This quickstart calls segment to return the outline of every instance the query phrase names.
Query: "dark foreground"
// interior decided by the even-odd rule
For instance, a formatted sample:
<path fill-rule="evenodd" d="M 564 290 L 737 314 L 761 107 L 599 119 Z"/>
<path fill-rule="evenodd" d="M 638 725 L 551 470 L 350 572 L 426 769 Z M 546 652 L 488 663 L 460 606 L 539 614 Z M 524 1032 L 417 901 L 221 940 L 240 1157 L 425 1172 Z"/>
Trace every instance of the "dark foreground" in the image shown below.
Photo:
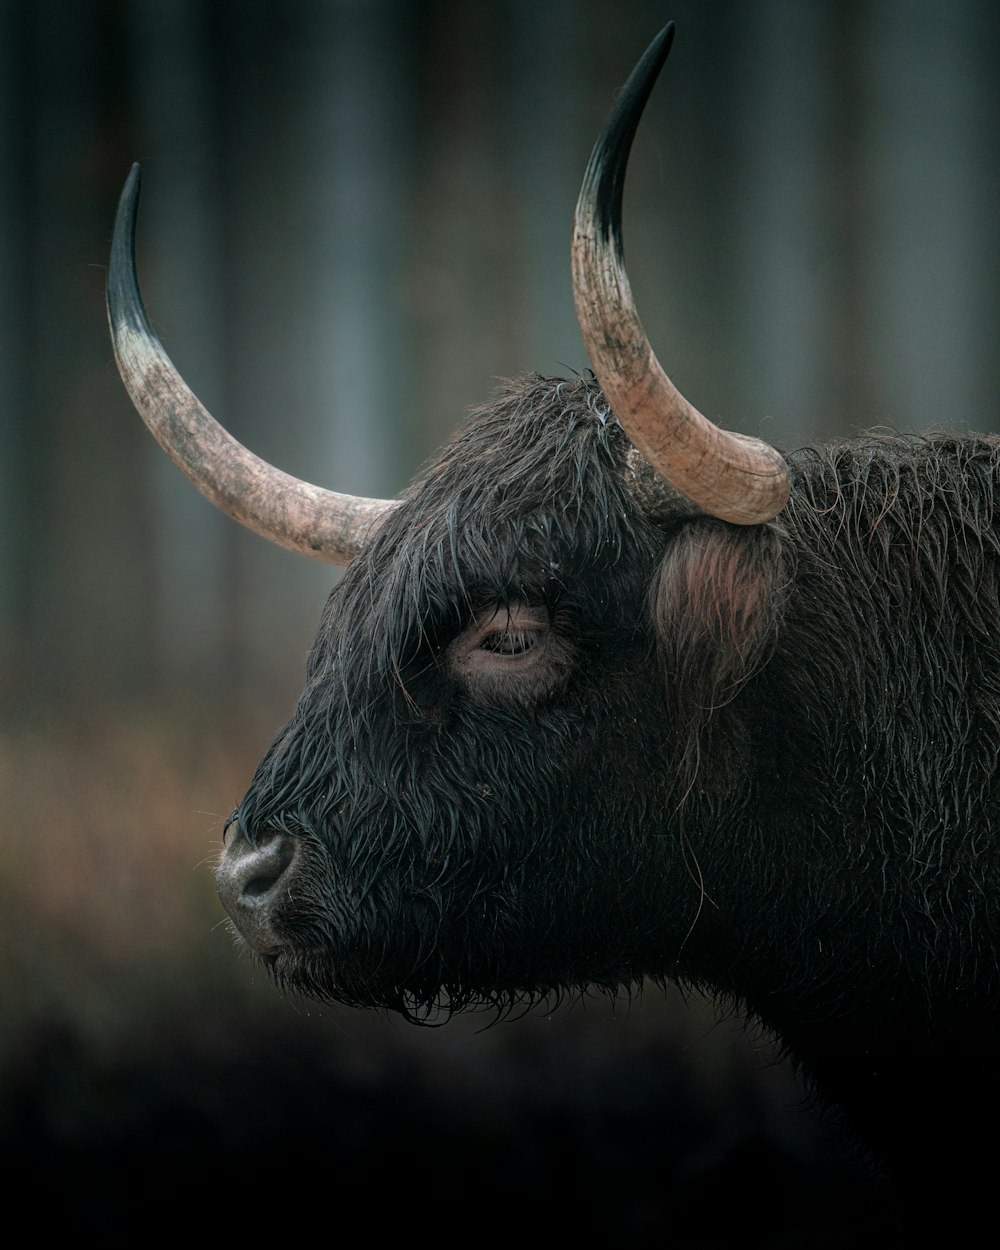
<path fill-rule="evenodd" d="M 292 1029 L 246 1037 L 232 1050 L 181 1036 L 165 1037 L 152 1051 L 125 1045 L 114 1054 L 96 1053 L 63 1025 L 52 1023 L 25 1036 L 3 1072 L 2 1168 L 14 1187 L 43 1181 L 54 1202 L 46 1220 L 63 1232 L 128 1233 L 147 1227 L 218 1224 L 219 1232 L 274 1236 L 321 1210 L 329 1233 L 372 1218 L 384 1235 L 442 1231 L 502 1232 L 504 1242 L 601 1237 L 612 1243 L 701 1247 L 886 1245 L 884 1204 L 863 1171 L 801 1111 L 789 1109 L 786 1124 L 760 1091 L 736 1071 L 720 1074 L 720 1089 L 707 1089 L 685 1056 L 648 1046 L 629 1059 L 592 1054 L 599 1030 L 540 1045 L 501 1045 L 472 1062 L 439 1032 L 443 1053 L 436 1062 L 400 1049 L 365 1059 L 365 1040 L 342 1037 L 338 1053 L 317 1033 L 297 1037 Z"/>

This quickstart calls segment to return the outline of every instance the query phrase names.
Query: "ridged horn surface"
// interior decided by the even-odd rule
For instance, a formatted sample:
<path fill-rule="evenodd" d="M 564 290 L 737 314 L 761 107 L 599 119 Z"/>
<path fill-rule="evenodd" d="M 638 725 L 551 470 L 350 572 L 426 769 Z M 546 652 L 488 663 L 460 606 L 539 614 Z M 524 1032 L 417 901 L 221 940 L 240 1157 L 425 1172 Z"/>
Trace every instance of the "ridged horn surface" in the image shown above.
<path fill-rule="evenodd" d="M 623 186 L 628 157 L 641 114 L 670 49 L 675 29 L 671 23 L 656 37 L 629 78 L 591 155 L 576 209 L 572 254 L 574 290 L 578 317 L 591 365 L 616 415 L 635 446 L 662 477 L 705 513 L 748 526 L 772 519 L 786 503 L 790 487 L 787 467 L 779 451 L 756 439 L 721 430 L 694 408 L 676 389 L 660 365 L 642 328 L 625 270 L 621 227 Z"/>
<path fill-rule="evenodd" d="M 302 555 L 337 565 L 347 565 L 394 501 L 356 497 L 320 488 L 278 470 L 240 444 L 205 409 L 177 371 L 149 323 L 136 278 L 134 239 L 140 180 L 140 167 L 134 164 L 121 195 L 115 224 L 107 292 L 108 314 L 115 355 L 120 374 L 140 416 L 171 459 L 204 495 L 230 516 L 267 539 Z"/>

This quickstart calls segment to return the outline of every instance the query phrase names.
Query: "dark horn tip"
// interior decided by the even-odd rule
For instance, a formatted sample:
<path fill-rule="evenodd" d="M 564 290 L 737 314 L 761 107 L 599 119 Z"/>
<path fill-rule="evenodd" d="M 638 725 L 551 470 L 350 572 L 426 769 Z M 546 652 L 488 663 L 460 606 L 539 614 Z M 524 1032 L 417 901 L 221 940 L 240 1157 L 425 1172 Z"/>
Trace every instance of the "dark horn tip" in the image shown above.
<path fill-rule="evenodd" d="M 670 51 L 675 33 L 675 25 L 673 21 L 667 23 L 650 44 L 619 93 L 607 124 L 592 152 L 584 177 L 579 206 L 590 205 L 595 225 L 604 241 L 612 240 L 621 254 L 621 224 L 622 196 L 627 162 L 640 119 L 650 95 Z"/>
<path fill-rule="evenodd" d="M 133 163 L 120 196 L 114 226 L 107 286 L 107 298 L 109 318 L 113 332 L 119 326 L 127 325 L 149 332 L 148 322 L 139 291 L 135 263 L 135 228 L 141 181 L 141 166 L 137 163 Z"/>

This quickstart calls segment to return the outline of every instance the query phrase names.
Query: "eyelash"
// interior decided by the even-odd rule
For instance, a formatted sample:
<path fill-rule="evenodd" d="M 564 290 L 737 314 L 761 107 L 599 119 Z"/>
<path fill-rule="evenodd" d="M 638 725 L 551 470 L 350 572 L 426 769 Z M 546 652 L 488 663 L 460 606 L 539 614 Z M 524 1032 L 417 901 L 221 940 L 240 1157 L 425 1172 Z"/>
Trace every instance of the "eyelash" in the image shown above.
<path fill-rule="evenodd" d="M 487 635 L 479 644 L 479 649 L 505 656 L 514 656 L 522 654 L 530 650 L 537 645 L 539 638 L 539 633 L 534 631 L 499 630 Z"/>

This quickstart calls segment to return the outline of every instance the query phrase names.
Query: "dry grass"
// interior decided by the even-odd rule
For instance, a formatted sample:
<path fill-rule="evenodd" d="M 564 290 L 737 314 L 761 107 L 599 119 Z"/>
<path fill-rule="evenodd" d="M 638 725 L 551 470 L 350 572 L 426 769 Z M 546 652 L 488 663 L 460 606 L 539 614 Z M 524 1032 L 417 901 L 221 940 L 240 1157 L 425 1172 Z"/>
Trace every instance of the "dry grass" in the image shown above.
<path fill-rule="evenodd" d="M 112 960 L 133 961 L 188 947 L 195 933 L 223 919 L 212 886 L 212 868 L 221 843 L 221 825 L 242 791 L 253 757 L 250 749 L 227 746 L 221 735 L 192 737 L 161 722 L 125 722 L 96 719 L 87 725 L 64 726 L 48 733 L 8 734 L 0 740 L 0 791 L 4 796 L 4 821 L 0 836 L 0 880 L 27 905 L 39 928 Z M 27 935 L 7 934 L 17 944 Z"/>

